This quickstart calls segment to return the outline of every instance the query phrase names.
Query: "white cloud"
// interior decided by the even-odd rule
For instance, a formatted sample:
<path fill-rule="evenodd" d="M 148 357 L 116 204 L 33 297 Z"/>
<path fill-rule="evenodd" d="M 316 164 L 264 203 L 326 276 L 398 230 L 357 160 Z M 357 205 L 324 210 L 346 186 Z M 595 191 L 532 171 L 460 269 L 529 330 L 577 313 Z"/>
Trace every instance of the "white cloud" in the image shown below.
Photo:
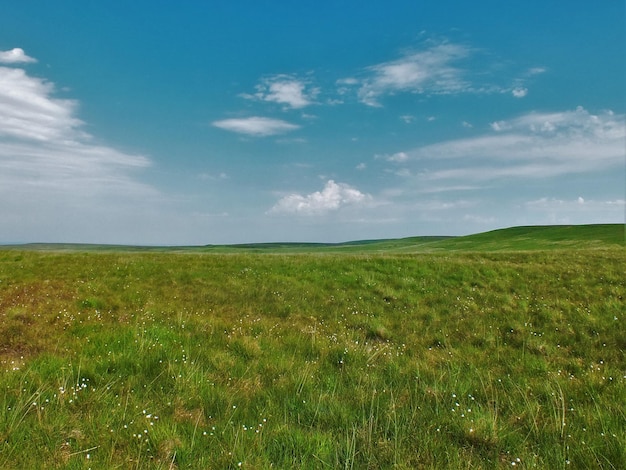
<path fill-rule="evenodd" d="M 336 211 L 345 206 L 361 203 L 371 199 L 371 196 L 361 192 L 357 189 L 343 183 L 336 183 L 332 180 L 329 180 L 322 191 L 317 191 L 307 195 L 303 195 L 295 193 L 284 196 L 272 207 L 268 213 L 273 214 L 321 215 L 329 212 Z"/>
<path fill-rule="evenodd" d="M 518 77 L 514 79 L 511 87 L 500 90 L 506 93 L 510 92 L 513 97 L 519 99 L 523 98 L 527 96 L 529 92 L 528 86 L 528 82 L 534 81 L 535 76 L 542 74 L 546 72 L 546 68 L 542 67 L 533 67 L 521 73 Z"/>
<path fill-rule="evenodd" d="M 370 106 L 380 106 L 380 97 L 401 92 L 406 92 L 424 94 L 451 94 L 466 91 L 470 88 L 470 84 L 464 79 L 464 71 L 453 64 L 470 55 L 471 50 L 465 46 L 447 43 L 435 45 L 426 50 L 408 54 L 397 60 L 383 63 L 368 67 L 366 71 L 369 76 L 362 81 L 358 92 L 358 96 L 361 102 Z"/>
<path fill-rule="evenodd" d="M 528 93 L 528 89 L 524 87 L 517 87 L 513 89 L 511 93 L 516 98 L 521 98 L 525 97 Z"/>
<path fill-rule="evenodd" d="M 198 178 L 204 181 L 210 181 L 225 180 L 229 178 L 228 174 L 224 172 L 217 173 L 217 174 L 203 172 L 205 173 L 199 173 Z"/>
<path fill-rule="evenodd" d="M 276 119 L 256 116 L 258 117 L 240 118 L 235 118 L 216 121 L 211 124 L 216 127 L 229 131 L 257 137 L 263 137 L 281 134 L 298 129 L 301 126 L 282 120 Z"/>
<path fill-rule="evenodd" d="M 111 183 L 116 178 L 125 183 L 129 182 L 124 172 L 129 169 L 147 167 L 151 163 L 146 157 L 124 153 L 92 142 L 93 138 L 81 129 L 83 122 L 75 116 L 77 101 L 53 98 L 54 84 L 41 79 L 30 77 L 23 69 L 0 68 L 0 142 L 0 166 L 3 170 L 2 176 L 5 181 L 14 178 L 15 182 L 21 184 L 27 183 L 39 186 L 57 186 L 68 187 L 68 183 L 79 184 L 88 187 L 99 181 Z"/>
<path fill-rule="evenodd" d="M 279 74 L 275 76 L 269 77 L 263 80 L 256 87 L 257 92 L 251 95 L 247 94 L 241 95 L 245 98 L 269 102 L 273 102 L 286 105 L 288 108 L 297 109 L 303 108 L 315 103 L 315 99 L 319 92 L 319 88 L 311 87 L 308 81 L 299 79 L 290 75 Z"/>
<path fill-rule="evenodd" d="M 491 225 L 495 223 L 497 219 L 492 216 L 484 216 L 472 214 L 465 214 L 462 219 L 466 222 L 470 222 L 475 224 L 486 225 Z"/>
<path fill-rule="evenodd" d="M 374 159 L 378 160 L 381 159 L 389 162 L 400 163 L 404 163 L 410 159 L 409 155 L 405 152 L 398 152 L 391 154 L 378 154 L 374 155 Z"/>
<path fill-rule="evenodd" d="M 359 80 L 350 76 L 349 78 L 340 79 L 335 82 L 337 86 L 336 92 L 339 96 L 343 97 L 343 96 L 353 92 L 354 88 L 360 84 Z M 343 104 L 343 99 L 329 99 L 327 103 L 332 105 L 336 104 Z"/>
<path fill-rule="evenodd" d="M 491 123 L 490 126 L 494 131 L 498 132 L 506 129 L 506 123 L 503 121 L 497 121 Z"/>
<path fill-rule="evenodd" d="M 396 163 L 401 163 L 406 162 L 409 158 L 408 154 L 404 152 L 398 152 L 391 155 L 388 155 L 384 156 L 385 160 Z"/>
<path fill-rule="evenodd" d="M 0 63 L 8 64 L 27 63 L 33 63 L 38 61 L 33 58 L 26 55 L 23 49 L 19 48 L 15 48 L 7 51 L 0 51 Z"/>
<path fill-rule="evenodd" d="M 410 169 L 406 168 L 400 168 L 402 169 L 394 170 L 385 170 L 386 173 L 390 173 L 403 178 L 408 178 L 413 176 L 413 174 Z"/>
<path fill-rule="evenodd" d="M 274 141 L 280 144 L 303 144 L 308 142 L 309 141 L 305 138 L 298 137 L 296 138 L 278 138 Z"/>
<path fill-rule="evenodd" d="M 587 200 L 579 196 L 578 198 L 569 200 L 564 199 L 543 197 L 542 198 L 526 202 L 524 205 L 530 208 L 538 208 L 546 210 L 562 209 L 566 208 L 572 210 L 584 210 L 589 211 L 598 210 L 604 208 L 616 208 L 619 210 L 623 210 L 624 206 L 626 206 L 626 201 L 622 199 L 608 200 Z M 580 206 L 587 206 L 583 208 Z"/>
<path fill-rule="evenodd" d="M 352 86 L 357 85 L 359 84 L 359 80 L 355 78 L 351 77 L 347 77 L 349 78 L 345 78 L 337 80 L 336 83 L 339 85 L 343 85 Z"/>
<path fill-rule="evenodd" d="M 155 189 L 137 180 L 135 173 L 150 166 L 151 162 L 147 157 L 124 152 L 96 142 L 92 136 L 83 130 L 84 124 L 77 116 L 78 101 L 56 98 L 54 84 L 41 78 L 30 77 L 23 69 L 0 67 L 0 220 L 4 221 L 0 237 L 15 241 L 35 238 L 49 240 L 52 232 L 61 233 L 65 229 L 65 241 L 71 236 L 73 240 L 79 239 L 78 233 L 90 232 L 97 239 L 100 230 L 113 218 L 126 218 L 131 221 L 136 214 L 132 208 L 139 204 L 145 213 L 146 201 L 161 197 Z M 79 230 L 70 230 L 69 225 Z"/>
<path fill-rule="evenodd" d="M 521 206 L 532 220 L 543 219 L 544 223 L 561 224 L 578 223 L 582 220 L 586 223 L 611 223 L 617 221 L 623 220 L 626 203 L 624 199 L 605 200 L 576 198 L 577 199 L 564 199 L 547 197 L 543 197 L 539 199 L 526 202 Z"/>
<path fill-rule="evenodd" d="M 626 141 L 626 129 L 624 115 L 617 115 L 609 110 L 595 115 L 580 107 L 573 111 L 546 113 L 530 113 L 511 120 L 494 122 L 491 126 L 494 133 L 473 138 L 448 141 L 418 148 L 408 153 L 410 158 L 419 160 L 456 161 L 457 165 L 446 164 L 445 168 L 435 169 L 423 174 L 425 178 L 435 179 L 454 178 L 477 180 L 485 180 L 504 177 L 547 177 L 575 173 L 593 172 L 623 165 Z"/>
<path fill-rule="evenodd" d="M 78 139 L 83 139 L 88 136 L 80 128 L 83 123 L 75 115 L 77 107 L 77 101 L 53 98 L 54 85 L 46 80 L 29 76 L 23 69 L 0 67 L 0 136 L 28 139 L 40 141 L 54 141 Z"/>
<path fill-rule="evenodd" d="M 507 80 L 503 73 L 505 69 L 501 63 L 495 64 L 489 58 L 476 56 L 484 55 L 480 49 L 444 41 L 429 40 L 422 47 L 406 53 L 398 59 L 377 64 L 364 68 L 357 78 L 351 77 L 336 81 L 339 95 L 344 95 L 356 89 L 358 100 L 364 104 L 374 107 L 381 107 L 383 97 L 404 93 L 427 95 L 448 95 L 466 93 L 484 94 L 499 93 L 510 93 L 516 98 L 523 98 L 530 92 L 526 83 L 547 70 L 543 67 L 535 67 L 519 72 L 511 85 L 504 85 L 503 80 Z M 497 71 L 501 77 L 493 77 Z"/>

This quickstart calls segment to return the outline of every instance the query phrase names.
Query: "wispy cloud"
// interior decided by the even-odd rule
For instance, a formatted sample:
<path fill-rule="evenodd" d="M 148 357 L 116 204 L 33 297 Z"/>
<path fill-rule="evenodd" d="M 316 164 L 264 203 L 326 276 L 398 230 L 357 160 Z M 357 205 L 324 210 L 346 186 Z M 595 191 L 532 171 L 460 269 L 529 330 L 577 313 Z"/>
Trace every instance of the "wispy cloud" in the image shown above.
<path fill-rule="evenodd" d="M 46 80 L 29 76 L 25 70 L 18 68 L 0 67 L 0 136 L 41 141 L 57 141 L 79 139 L 87 137 L 86 133 L 81 130 L 82 123 L 76 116 L 77 102 L 72 100 L 53 98 L 54 85 Z"/>
<path fill-rule="evenodd" d="M 409 156 L 407 153 L 403 152 L 396 152 L 398 153 L 391 154 L 379 155 L 375 155 L 375 159 L 383 159 L 387 161 L 397 163 L 401 163 L 405 162 L 409 160 Z"/>
<path fill-rule="evenodd" d="M 513 97 L 518 99 L 523 98 L 527 96 L 529 92 L 528 86 L 529 82 L 534 81 L 535 77 L 546 72 L 548 70 L 544 67 L 533 67 L 521 73 L 518 77 L 513 80 L 513 86 L 509 89 L 504 89 L 505 92 L 510 92 Z"/>
<path fill-rule="evenodd" d="M 214 121 L 211 125 L 225 130 L 241 134 L 257 137 L 263 137 L 281 134 L 298 129 L 301 126 L 282 120 L 257 116 L 245 118 L 236 118 Z"/>
<path fill-rule="evenodd" d="M 425 95 L 453 95 L 467 93 L 476 93 L 485 94 L 496 93 L 503 94 L 507 93 L 516 98 L 523 98 L 529 94 L 528 83 L 536 76 L 546 71 L 545 67 L 534 67 L 527 70 L 518 72 L 516 78 L 511 78 L 503 67 L 483 60 L 486 54 L 478 48 L 442 40 L 428 40 L 421 46 L 403 54 L 400 58 L 366 67 L 359 74 L 336 81 L 337 93 L 342 96 L 355 92 L 359 101 L 373 107 L 381 107 L 385 97 L 405 93 Z M 493 75 L 497 70 L 498 76 Z"/>
<path fill-rule="evenodd" d="M 83 129 L 85 123 L 77 117 L 78 101 L 57 98 L 54 84 L 44 79 L 30 76 L 24 69 L 1 66 L 0 71 L 0 218 L 6 221 L 14 220 L 21 215 L 29 214 L 32 219 L 44 218 L 61 221 L 60 213 L 70 211 L 76 218 L 80 213 L 93 219 L 95 214 L 120 212 L 121 208 L 159 195 L 155 189 L 137 179 L 134 172 L 151 166 L 151 161 L 145 156 L 126 153 L 96 142 L 94 138 Z M 15 64 L 34 61 L 14 49 L 11 53 Z M 2 235 L 6 236 L 10 224 L 5 226 Z M 16 224 L 22 227 L 28 224 Z"/>
<path fill-rule="evenodd" d="M 210 181 L 225 180 L 229 178 L 228 174 L 224 172 L 216 173 L 211 173 L 203 172 L 198 175 L 198 178 L 204 181 Z"/>
<path fill-rule="evenodd" d="M 33 63 L 38 61 L 33 58 L 26 55 L 24 50 L 20 48 L 16 48 L 6 51 L 0 51 L 0 64 Z"/>
<path fill-rule="evenodd" d="M 527 71 L 527 75 L 530 76 L 532 76 L 542 74 L 546 72 L 548 68 L 544 67 L 532 67 Z"/>
<path fill-rule="evenodd" d="M 86 188 L 97 182 L 130 182 L 125 173 L 128 169 L 146 167 L 151 163 L 145 156 L 127 154 L 106 146 L 95 144 L 91 135 L 82 130 L 83 122 L 75 116 L 78 104 L 75 100 L 53 98 L 55 87 L 51 82 L 30 76 L 22 69 L 0 67 L 0 145 L 0 165 L 3 169 L 2 179 L 6 181 L 11 179 L 22 184 L 67 186 L 70 182 L 77 185 L 80 180 Z"/>
<path fill-rule="evenodd" d="M 321 215 L 329 212 L 336 211 L 345 206 L 358 204 L 371 199 L 371 196 L 363 193 L 357 189 L 343 183 L 337 183 L 330 179 L 326 184 L 323 190 L 306 195 L 295 193 L 289 194 L 281 198 L 268 212 L 271 214 L 296 214 L 309 216 L 314 215 Z"/>
<path fill-rule="evenodd" d="M 571 223 L 582 219 L 589 223 L 605 223 L 623 219 L 626 202 L 624 199 L 603 200 L 593 199 L 589 199 L 579 196 L 578 198 L 566 199 L 550 197 L 543 197 L 538 199 L 525 202 L 521 208 L 533 220 L 542 219 L 547 223 Z"/>
<path fill-rule="evenodd" d="M 538 199 L 526 202 L 524 205 L 529 208 L 547 209 L 550 210 L 567 208 L 580 210 L 583 208 L 586 210 L 596 210 L 600 208 L 624 208 L 626 205 L 626 201 L 623 199 L 607 200 L 598 200 L 586 199 L 579 195 L 577 198 L 568 200 L 563 199 L 543 197 Z"/>
<path fill-rule="evenodd" d="M 319 93 L 319 88 L 311 86 L 310 82 L 304 79 L 300 79 L 291 75 L 280 74 L 263 79 L 256 87 L 256 93 L 252 94 L 242 94 L 241 96 L 247 99 L 276 103 L 284 105 L 288 108 L 293 109 L 298 109 L 303 108 L 315 103 L 315 99 Z"/>
<path fill-rule="evenodd" d="M 359 82 L 358 97 L 361 102 L 370 106 L 380 106 L 380 97 L 387 95 L 391 95 L 401 92 L 406 92 L 422 94 L 450 94 L 463 92 L 470 88 L 470 84 L 465 78 L 465 72 L 457 63 L 471 54 L 471 49 L 462 45 L 447 43 L 433 45 L 425 50 L 409 53 L 399 59 L 370 66 L 365 71 L 367 76 Z M 355 84 L 351 82 L 345 84 Z"/>
<path fill-rule="evenodd" d="M 475 138 L 453 140 L 417 148 L 407 153 L 411 160 L 438 161 L 440 166 L 422 174 L 426 179 L 458 179 L 475 181 L 509 177 L 534 178 L 595 171 L 623 165 L 626 141 L 626 131 L 624 115 L 618 115 L 610 111 L 593 114 L 580 107 L 572 111 L 548 113 L 530 113 L 511 120 L 494 122 L 491 126 L 492 132 Z"/>

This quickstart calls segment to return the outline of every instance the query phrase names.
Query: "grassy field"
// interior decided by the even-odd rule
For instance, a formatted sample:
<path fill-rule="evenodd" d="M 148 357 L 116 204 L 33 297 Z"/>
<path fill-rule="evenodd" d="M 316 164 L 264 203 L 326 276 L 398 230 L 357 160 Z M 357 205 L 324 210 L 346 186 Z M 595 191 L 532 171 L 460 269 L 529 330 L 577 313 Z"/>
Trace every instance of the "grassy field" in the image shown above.
<path fill-rule="evenodd" d="M 346 252 L 335 246 L 308 247 L 308 253 L 289 253 L 294 247 L 230 247 L 225 253 L 177 252 L 123 252 L 119 250 L 77 250 L 77 246 L 42 250 L 15 247 L 0 250 L 0 468 L 165 468 L 550 468 L 626 468 L 626 252 L 622 226 L 509 229 L 508 238 L 502 232 L 439 240 L 409 239 L 352 244 Z"/>

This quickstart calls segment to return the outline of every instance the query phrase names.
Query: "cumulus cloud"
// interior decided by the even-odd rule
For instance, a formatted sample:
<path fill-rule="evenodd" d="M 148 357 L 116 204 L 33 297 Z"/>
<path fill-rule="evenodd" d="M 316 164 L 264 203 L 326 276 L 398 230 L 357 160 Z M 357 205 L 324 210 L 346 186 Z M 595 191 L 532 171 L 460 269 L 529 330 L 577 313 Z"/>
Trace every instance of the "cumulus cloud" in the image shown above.
<path fill-rule="evenodd" d="M 256 87 L 256 93 L 252 94 L 242 94 L 244 98 L 276 103 L 285 105 L 287 108 L 298 109 L 306 107 L 314 103 L 317 95 L 319 94 L 319 89 L 311 86 L 307 80 L 302 80 L 290 75 L 281 74 L 266 78 L 259 83 Z"/>
<path fill-rule="evenodd" d="M 345 206 L 361 203 L 371 199 L 371 196 L 361 192 L 357 189 L 343 183 L 337 183 L 333 180 L 329 180 L 322 191 L 317 191 L 307 195 L 303 195 L 295 193 L 284 196 L 272 207 L 268 213 L 273 214 L 321 215 L 329 212 L 336 211 Z"/>
<path fill-rule="evenodd" d="M 246 118 L 236 118 L 214 121 L 213 126 L 229 131 L 256 137 L 263 137 L 281 134 L 298 129 L 301 126 L 282 120 L 257 116 Z"/>
<path fill-rule="evenodd" d="M 26 55 L 23 49 L 19 48 L 15 48 L 7 51 L 0 51 L 0 64 L 6 64 L 29 63 L 33 63 L 38 61 L 33 58 Z"/>
<path fill-rule="evenodd" d="M 535 79 L 535 77 L 546 72 L 546 68 L 542 67 L 534 67 L 520 73 L 518 77 L 514 79 L 511 87 L 502 91 L 510 92 L 513 97 L 519 99 L 523 98 L 527 96 L 529 92 L 528 86 L 529 82 L 532 83 Z"/>
<path fill-rule="evenodd" d="M 516 98 L 521 98 L 525 97 L 528 93 L 528 89 L 524 87 L 517 87 L 513 89 L 511 93 Z"/>

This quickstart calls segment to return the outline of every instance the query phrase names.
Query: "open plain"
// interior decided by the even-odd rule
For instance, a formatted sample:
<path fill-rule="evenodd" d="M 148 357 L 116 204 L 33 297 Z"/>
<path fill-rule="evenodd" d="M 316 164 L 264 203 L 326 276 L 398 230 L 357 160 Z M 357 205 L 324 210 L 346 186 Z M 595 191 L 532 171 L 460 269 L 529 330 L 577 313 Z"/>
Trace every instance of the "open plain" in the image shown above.
<path fill-rule="evenodd" d="M 414 239 L 322 246 L 292 245 L 142 249 L 76 246 L 17 246 L 0 248 L 0 468 L 511 468 L 626 468 L 626 255 L 623 225 L 573 227 L 520 228 L 450 239 Z"/>

